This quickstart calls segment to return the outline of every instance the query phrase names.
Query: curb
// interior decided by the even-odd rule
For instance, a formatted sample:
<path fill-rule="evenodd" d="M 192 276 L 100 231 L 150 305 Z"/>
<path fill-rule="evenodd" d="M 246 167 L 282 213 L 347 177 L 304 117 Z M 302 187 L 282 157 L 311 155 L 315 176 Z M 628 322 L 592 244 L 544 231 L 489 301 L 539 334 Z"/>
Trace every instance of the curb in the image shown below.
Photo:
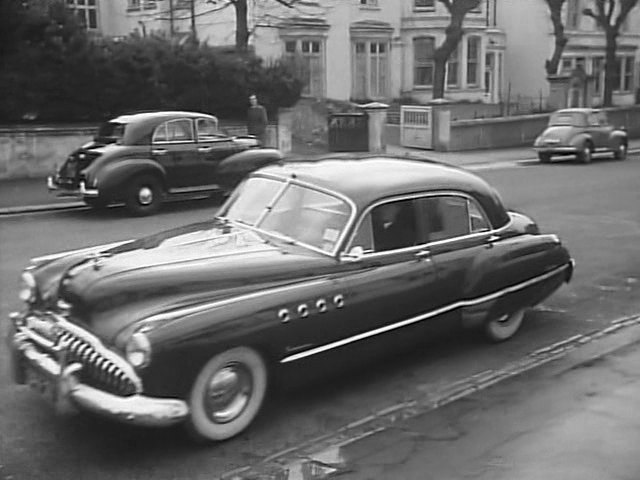
<path fill-rule="evenodd" d="M 25 206 L 18 206 L 14 207 L 0 208 L 0 216 L 9 215 L 31 213 L 36 213 L 52 211 L 57 211 L 70 210 L 82 208 L 88 206 L 83 202 L 71 202 L 67 203 L 61 203 Z"/>

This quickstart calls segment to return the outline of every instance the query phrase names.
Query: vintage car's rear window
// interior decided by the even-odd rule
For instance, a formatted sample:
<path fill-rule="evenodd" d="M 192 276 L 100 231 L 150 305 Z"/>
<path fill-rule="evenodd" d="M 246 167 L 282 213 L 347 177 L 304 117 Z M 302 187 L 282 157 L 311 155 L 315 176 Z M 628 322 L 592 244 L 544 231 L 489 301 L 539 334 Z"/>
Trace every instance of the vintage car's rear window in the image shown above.
<path fill-rule="evenodd" d="M 581 113 L 573 112 L 555 112 L 550 118 L 549 122 L 549 126 L 586 126 L 587 124 L 585 115 Z"/>
<path fill-rule="evenodd" d="M 333 253 L 352 213 L 351 206 L 343 199 L 335 195 L 308 186 L 261 177 L 253 177 L 244 182 L 239 188 L 221 215 L 229 219 L 255 227 L 304 244 L 328 253 Z"/>
<path fill-rule="evenodd" d="M 99 140 L 106 142 L 122 143 L 125 135 L 126 124 L 122 123 L 112 122 L 106 122 L 101 125 L 98 129 L 97 135 L 96 135 Z"/>

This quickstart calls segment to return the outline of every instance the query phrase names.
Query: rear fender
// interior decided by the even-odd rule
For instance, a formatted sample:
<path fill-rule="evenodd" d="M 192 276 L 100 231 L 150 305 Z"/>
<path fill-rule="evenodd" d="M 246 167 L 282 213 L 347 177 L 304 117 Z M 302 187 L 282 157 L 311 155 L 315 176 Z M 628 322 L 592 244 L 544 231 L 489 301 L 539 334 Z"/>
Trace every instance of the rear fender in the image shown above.
<path fill-rule="evenodd" d="M 117 199 L 121 197 L 130 180 L 136 176 L 142 174 L 149 174 L 156 175 L 164 184 L 166 176 L 166 172 L 163 167 L 153 160 L 132 158 L 113 163 L 107 164 L 95 174 L 95 181 L 101 197 Z"/>

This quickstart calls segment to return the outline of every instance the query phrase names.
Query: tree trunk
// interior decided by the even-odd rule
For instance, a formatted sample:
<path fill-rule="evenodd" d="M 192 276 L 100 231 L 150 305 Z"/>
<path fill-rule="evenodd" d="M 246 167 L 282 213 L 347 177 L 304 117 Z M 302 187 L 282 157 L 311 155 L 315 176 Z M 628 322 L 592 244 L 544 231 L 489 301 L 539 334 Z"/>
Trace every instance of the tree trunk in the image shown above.
<path fill-rule="evenodd" d="M 554 50 L 551 58 L 545 61 L 545 68 L 547 75 L 556 75 L 557 73 L 559 64 L 565 47 L 568 42 L 568 38 L 564 34 L 564 26 L 562 22 L 562 13 L 563 5 L 565 0 L 547 0 L 547 4 L 549 8 L 551 21 L 553 26 L 553 32 L 555 40 L 554 45 Z"/>
<path fill-rule="evenodd" d="M 616 63 L 617 37 L 617 33 L 612 27 L 606 30 L 606 43 L 605 76 L 603 100 L 603 106 L 607 107 L 612 106 L 612 96 L 616 80 L 618 80 L 619 72 Z"/>
<path fill-rule="evenodd" d="M 246 52 L 248 49 L 249 32 L 248 27 L 248 13 L 247 0 L 236 0 L 234 3 L 236 18 L 236 24 L 235 43 L 236 51 L 242 52 Z"/>
<path fill-rule="evenodd" d="M 451 54 L 457 47 L 463 35 L 463 29 L 462 25 L 464 18 L 464 13 L 460 13 L 452 12 L 451 22 L 446 31 L 446 37 L 442 44 L 434 51 L 434 72 L 433 99 L 439 99 L 444 97 L 445 89 L 446 63 Z M 461 57 L 458 64 L 462 61 Z"/>

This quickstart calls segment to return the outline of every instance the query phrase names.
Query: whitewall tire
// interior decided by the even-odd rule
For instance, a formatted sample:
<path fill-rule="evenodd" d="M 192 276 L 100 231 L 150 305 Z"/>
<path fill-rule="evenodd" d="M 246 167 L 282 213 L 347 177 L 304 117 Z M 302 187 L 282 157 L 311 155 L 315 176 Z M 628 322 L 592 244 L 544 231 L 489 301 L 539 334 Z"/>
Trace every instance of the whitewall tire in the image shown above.
<path fill-rule="evenodd" d="M 196 439 L 211 441 L 222 441 L 237 435 L 247 428 L 258 413 L 265 397 L 267 386 L 267 368 L 260 354 L 248 347 L 236 347 L 215 356 L 205 364 L 196 379 L 189 396 L 190 415 L 186 426 Z"/>
<path fill-rule="evenodd" d="M 485 324 L 484 333 L 487 339 L 493 342 L 501 342 L 511 338 L 515 335 L 521 326 L 523 321 L 525 310 L 523 309 L 519 309 L 514 312 L 491 319 Z"/>

